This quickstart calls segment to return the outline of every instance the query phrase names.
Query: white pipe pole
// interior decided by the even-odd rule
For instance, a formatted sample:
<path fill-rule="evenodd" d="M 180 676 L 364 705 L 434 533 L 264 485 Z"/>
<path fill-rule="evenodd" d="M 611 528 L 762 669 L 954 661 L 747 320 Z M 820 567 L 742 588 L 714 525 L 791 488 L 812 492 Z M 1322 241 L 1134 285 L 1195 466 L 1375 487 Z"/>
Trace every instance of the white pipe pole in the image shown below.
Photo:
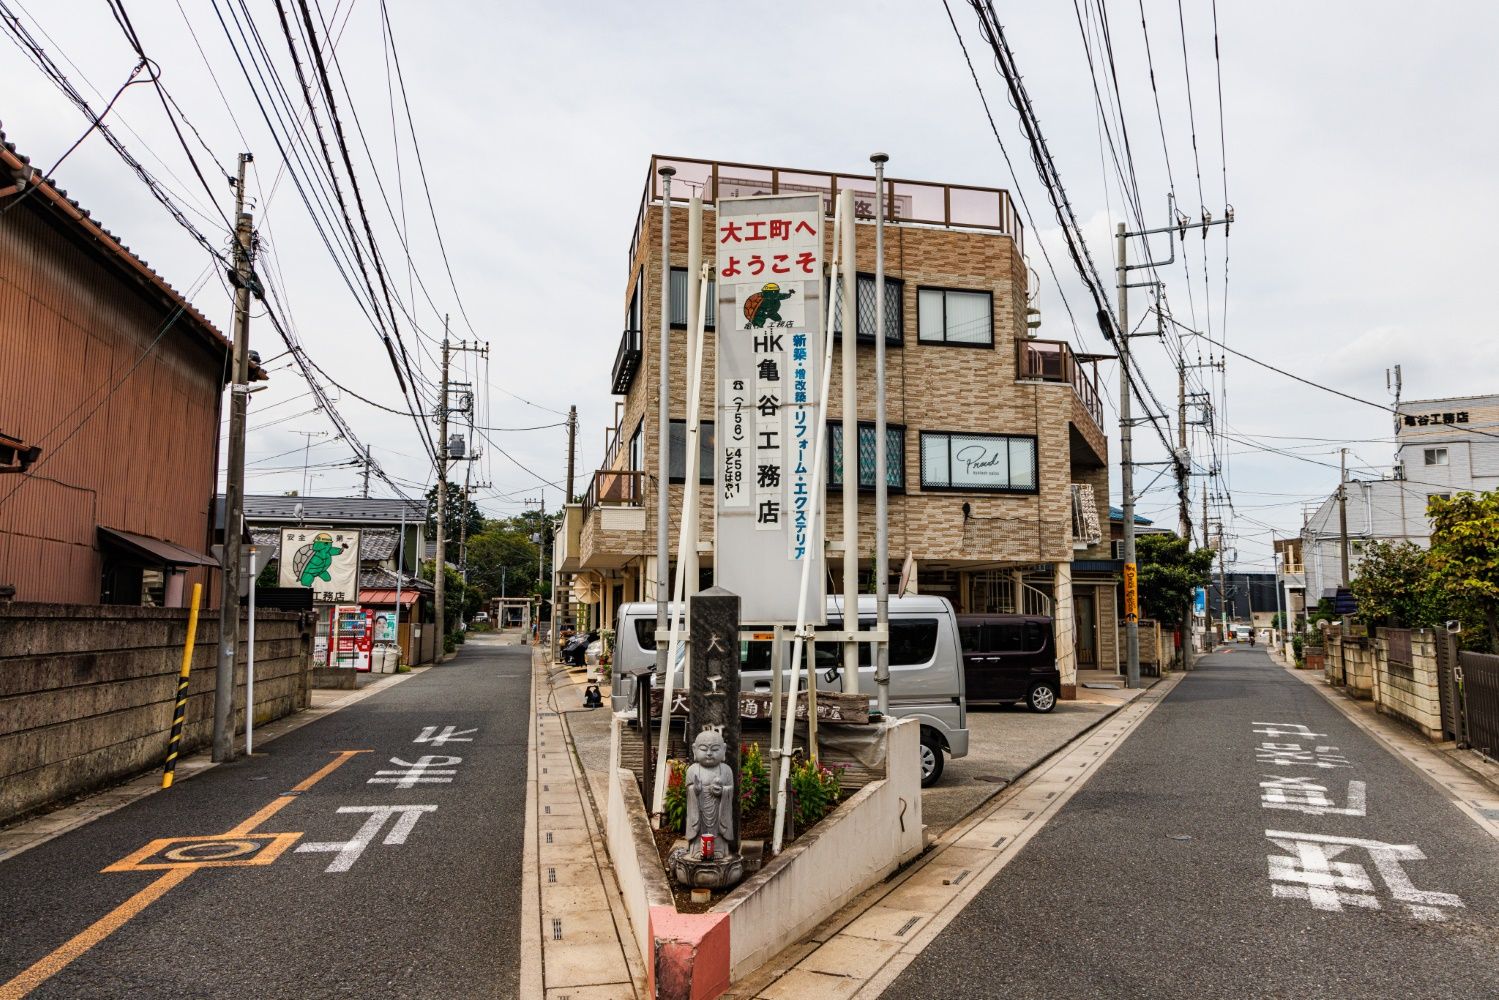
<path fill-rule="evenodd" d="M 793 744 L 799 680 L 804 642 L 809 634 L 806 608 L 813 561 L 825 562 L 825 553 L 819 552 L 820 559 L 810 556 L 803 560 L 798 603 L 798 621 L 792 649 L 790 680 L 780 758 L 772 851 L 777 855 L 782 847 L 789 774 L 788 766 Z M 814 412 L 815 425 L 818 429 L 815 437 L 810 520 L 815 526 L 820 520 L 826 456 L 827 424 L 825 417 L 832 367 L 832 295 L 829 295 L 821 385 Z M 829 288 L 836 286 L 838 279 L 841 212 L 835 210 L 832 259 Z M 815 684 L 814 665 L 809 664 L 809 684 Z"/>
<path fill-rule="evenodd" d="M 875 165 L 877 217 L 876 221 L 875 338 L 875 515 L 876 541 L 874 561 L 877 612 L 876 629 L 888 637 L 874 644 L 875 677 L 878 707 L 882 716 L 889 716 L 889 680 L 888 613 L 889 605 L 888 512 L 886 390 L 885 282 L 884 277 L 884 227 L 886 210 L 884 168 L 889 156 L 878 152 L 870 158 Z"/>
<path fill-rule="evenodd" d="M 245 750 L 247 757 L 253 752 L 254 695 L 256 592 L 257 572 L 257 548 L 252 544 L 249 549 L 249 578 L 247 648 Z"/>
<path fill-rule="evenodd" d="M 696 540 L 695 526 L 686 512 L 696 506 L 696 481 L 698 477 L 698 436 L 700 428 L 701 372 L 708 283 L 704 264 L 697 324 L 692 337 L 696 365 L 688 373 L 688 414 L 684 444 L 683 510 L 679 518 L 679 534 L 674 596 L 678 610 L 668 613 L 671 630 L 666 672 L 663 682 L 663 707 L 654 784 L 652 814 L 663 814 L 672 700 L 677 657 L 681 654 L 681 642 L 685 627 L 687 553 L 690 545 L 695 550 Z M 690 678 L 684 662 L 684 686 Z"/>
<path fill-rule="evenodd" d="M 842 267 L 842 311 L 844 326 L 842 337 L 842 458 L 843 472 L 842 500 L 843 576 L 844 606 L 843 623 L 846 631 L 855 632 L 858 626 L 859 529 L 858 524 L 859 453 L 857 423 L 857 277 L 855 265 Z M 854 192 L 850 187 L 841 191 L 838 210 L 842 215 L 842 256 L 846 261 L 854 258 L 855 237 Z M 848 693 L 859 692 L 859 644 L 853 640 L 843 644 L 843 690 Z"/>
<path fill-rule="evenodd" d="M 395 609 L 395 643 L 398 656 L 397 665 L 398 670 L 403 652 L 401 644 L 399 631 L 401 611 L 402 589 L 404 574 L 404 540 L 406 528 L 405 515 L 407 514 L 403 503 L 401 515 L 400 533 L 398 539 L 398 552 L 396 574 L 397 579 Z"/>
<path fill-rule="evenodd" d="M 706 297 L 700 294 L 707 284 L 705 276 L 709 273 L 703 269 L 702 235 L 703 205 L 701 197 L 694 197 L 689 201 L 687 288 L 687 330 L 698 330 L 700 318 L 706 316 Z M 699 486 L 695 479 L 684 482 L 684 495 L 683 517 L 689 524 L 689 544 L 686 556 L 686 594 L 696 594 L 699 589 Z M 702 344 L 695 336 L 689 339 L 688 371 L 701 372 Z"/>
<path fill-rule="evenodd" d="M 671 179 L 675 172 L 672 166 L 663 166 L 658 172 L 662 180 L 662 228 L 659 331 L 657 365 L 658 369 L 657 517 L 655 578 L 656 584 L 657 632 L 669 628 L 668 564 L 669 560 L 669 474 L 669 399 L 670 389 L 668 369 L 670 306 L 671 202 Z M 668 662 L 666 646 L 657 641 L 655 669 L 657 674 L 669 677 L 673 665 Z"/>

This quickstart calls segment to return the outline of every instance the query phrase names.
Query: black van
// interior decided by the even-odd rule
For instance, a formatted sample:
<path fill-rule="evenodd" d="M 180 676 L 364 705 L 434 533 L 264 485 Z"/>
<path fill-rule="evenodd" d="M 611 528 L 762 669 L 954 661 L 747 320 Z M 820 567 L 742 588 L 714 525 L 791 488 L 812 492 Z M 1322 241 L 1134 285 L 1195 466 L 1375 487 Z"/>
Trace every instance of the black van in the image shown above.
<path fill-rule="evenodd" d="M 1035 712 L 1049 712 L 1054 708 L 1061 691 L 1060 673 L 1057 667 L 1052 618 L 1045 616 L 1009 614 L 969 614 L 957 616 L 959 636 L 963 655 L 967 700 L 969 704 L 1023 702 Z"/>

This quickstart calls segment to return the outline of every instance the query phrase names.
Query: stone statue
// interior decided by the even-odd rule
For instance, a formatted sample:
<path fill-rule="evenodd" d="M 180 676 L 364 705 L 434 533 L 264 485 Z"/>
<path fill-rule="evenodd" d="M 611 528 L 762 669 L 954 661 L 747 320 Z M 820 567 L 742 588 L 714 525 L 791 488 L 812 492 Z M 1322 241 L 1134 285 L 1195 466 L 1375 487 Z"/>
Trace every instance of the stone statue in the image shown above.
<path fill-rule="evenodd" d="M 711 836 L 710 856 L 719 856 L 731 852 L 735 840 L 734 817 L 735 776 L 732 769 L 726 762 L 726 745 L 722 735 L 715 730 L 707 729 L 696 738 L 693 745 L 694 762 L 686 772 L 686 834 L 690 855 L 695 858 L 703 858 L 703 835 Z"/>

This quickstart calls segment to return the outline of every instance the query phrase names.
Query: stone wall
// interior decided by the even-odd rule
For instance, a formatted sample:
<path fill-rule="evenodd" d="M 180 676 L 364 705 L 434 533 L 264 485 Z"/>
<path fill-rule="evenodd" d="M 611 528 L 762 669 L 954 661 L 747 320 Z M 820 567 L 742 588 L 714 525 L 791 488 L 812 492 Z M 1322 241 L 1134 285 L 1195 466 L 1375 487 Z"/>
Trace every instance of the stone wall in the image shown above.
<path fill-rule="evenodd" d="M 0 823 L 65 798 L 161 765 L 165 757 L 189 612 L 182 609 L 20 603 L 0 606 Z M 259 611 L 256 626 L 255 722 L 260 725 L 304 708 L 308 705 L 312 625 L 296 613 Z M 211 738 L 218 628 L 217 611 L 200 614 L 191 672 L 183 744 L 184 752 L 205 746 Z M 244 729 L 244 624 L 236 679 L 236 733 Z"/>
<path fill-rule="evenodd" d="M 1389 663 L 1387 656 L 1388 643 L 1383 638 L 1375 640 L 1376 703 L 1379 711 L 1410 723 L 1430 739 L 1439 742 L 1443 739 L 1437 667 L 1436 638 L 1430 630 L 1420 630 L 1411 633 L 1411 662 L 1410 666 Z"/>

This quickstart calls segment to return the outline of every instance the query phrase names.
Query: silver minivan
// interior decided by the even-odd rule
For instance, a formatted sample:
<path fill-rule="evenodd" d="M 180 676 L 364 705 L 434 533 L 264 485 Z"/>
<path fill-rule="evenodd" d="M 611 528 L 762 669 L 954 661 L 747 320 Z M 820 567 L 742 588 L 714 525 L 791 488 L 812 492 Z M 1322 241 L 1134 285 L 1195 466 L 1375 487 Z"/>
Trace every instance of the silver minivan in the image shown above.
<path fill-rule="evenodd" d="M 890 715 L 899 718 L 916 718 L 920 721 L 923 787 L 935 784 L 944 770 L 944 756 L 966 757 L 969 743 L 962 657 L 954 609 L 946 598 L 916 595 L 890 598 Z M 634 712 L 634 674 L 655 665 L 656 604 L 639 602 L 621 605 L 614 654 L 612 708 L 619 712 Z M 770 643 L 745 641 L 741 645 L 741 689 L 769 692 L 771 684 Z M 818 690 L 842 690 L 841 648 L 830 641 L 816 645 Z M 876 688 L 869 644 L 860 645 L 859 690 L 870 694 L 872 709 Z M 867 631 L 875 628 L 876 598 L 866 595 L 859 598 L 859 627 Z M 828 622 L 818 630 L 843 629 L 843 598 L 828 597 Z M 679 655 L 674 685 L 681 687 L 684 646 Z M 789 665 L 791 641 L 788 637 L 785 660 Z"/>

